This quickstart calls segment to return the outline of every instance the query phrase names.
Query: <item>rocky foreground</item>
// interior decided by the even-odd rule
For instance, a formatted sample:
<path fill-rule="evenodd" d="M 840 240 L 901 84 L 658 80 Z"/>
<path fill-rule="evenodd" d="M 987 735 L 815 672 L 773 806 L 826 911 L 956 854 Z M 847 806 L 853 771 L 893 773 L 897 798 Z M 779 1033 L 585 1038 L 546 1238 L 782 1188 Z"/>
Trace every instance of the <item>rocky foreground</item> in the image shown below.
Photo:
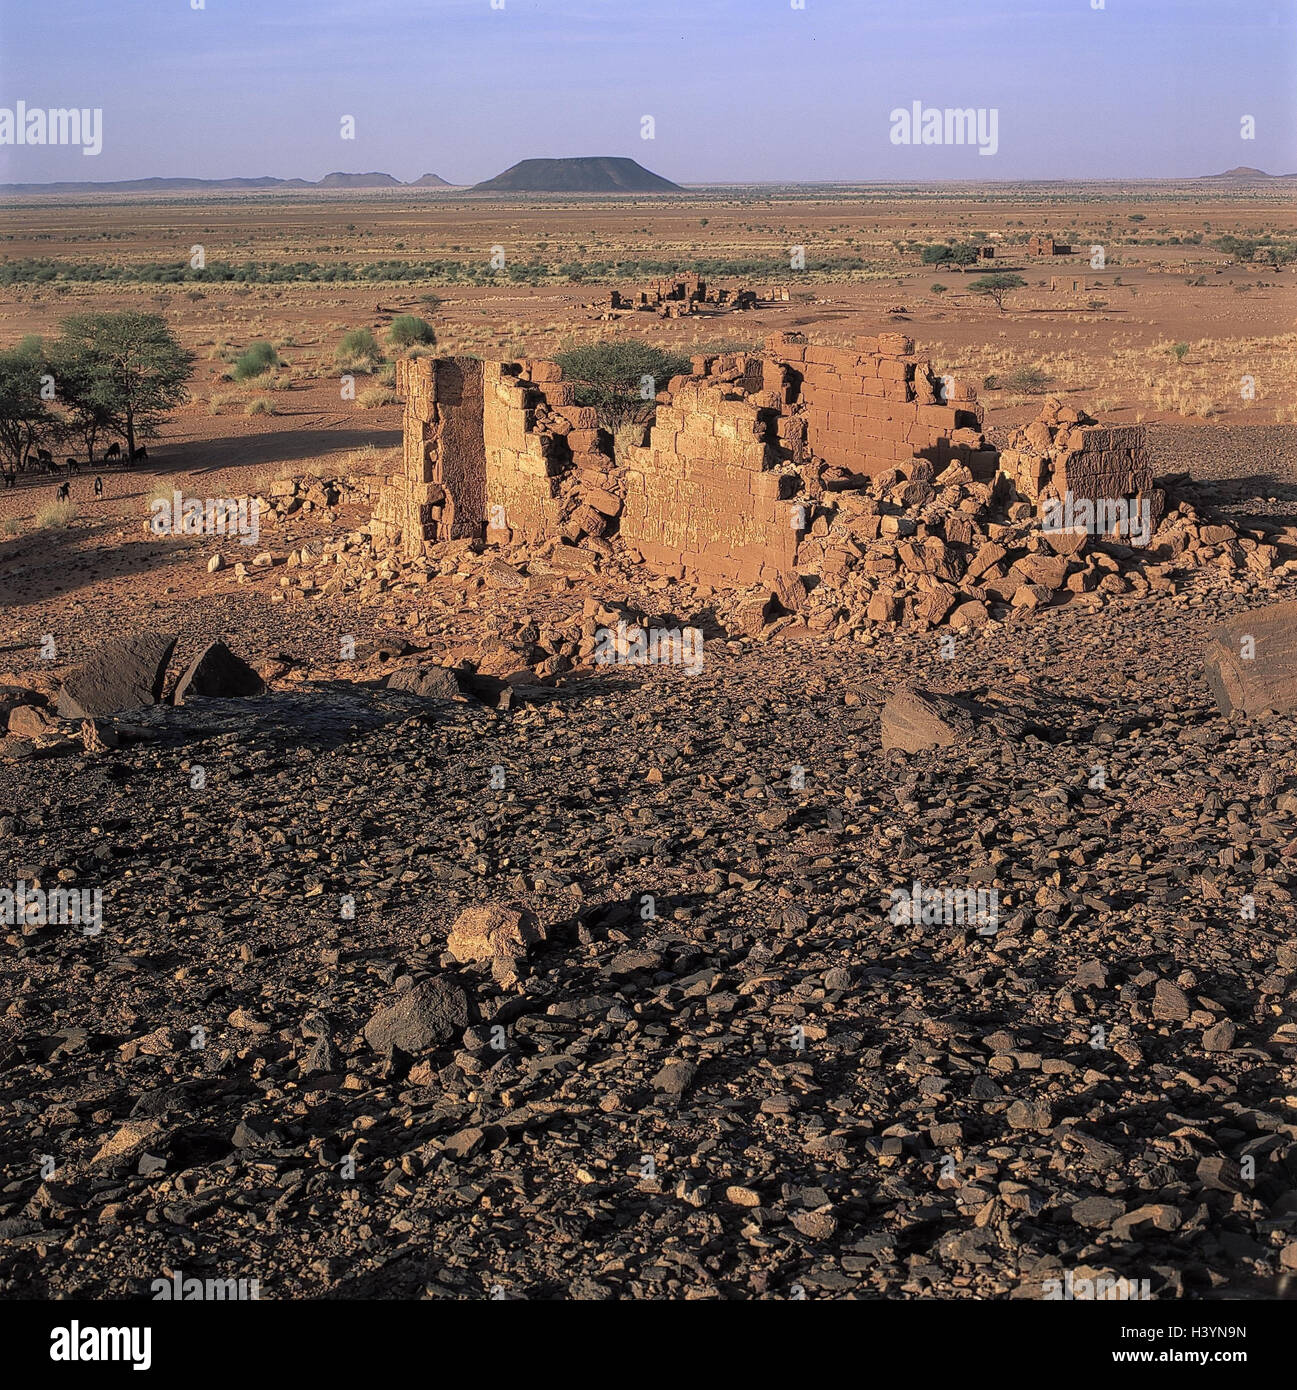
<path fill-rule="evenodd" d="M 1214 568 L 1179 592 L 1022 616 L 941 649 L 932 633 L 864 643 L 708 641 L 703 671 L 618 667 L 499 709 L 471 696 L 436 700 L 371 682 L 306 679 L 246 698 L 147 708 L 78 739 L 25 739 L 0 766 L 1 881 L 102 888 L 103 928 L 8 926 L 0 966 L 1 1295 L 149 1297 L 150 1282 L 173 1275 L 257 1280 L 260 1298 L 397 1296 L 443 1298 L 1038 1298 L 1067 1273 L 1148 1280 L 1152 1298 L 1274 1297 L 1297 1264 L 1297 949 L 1293 895 L 1297 848 L 1297 716 L 1222 716 L 1204 683 L 1201 653 L 1217 622 L 1258 602 L 1248 584 Z M 942 748 L 884 751 L 886 695 L 906 679 L 965 696 L 978 711 Z M 914 885 L 995 892 L 997 923 L 899 921 L 889 904 Z M 1263 597 L 1293 597 L 1297 580 L 1285 572 Z"/>

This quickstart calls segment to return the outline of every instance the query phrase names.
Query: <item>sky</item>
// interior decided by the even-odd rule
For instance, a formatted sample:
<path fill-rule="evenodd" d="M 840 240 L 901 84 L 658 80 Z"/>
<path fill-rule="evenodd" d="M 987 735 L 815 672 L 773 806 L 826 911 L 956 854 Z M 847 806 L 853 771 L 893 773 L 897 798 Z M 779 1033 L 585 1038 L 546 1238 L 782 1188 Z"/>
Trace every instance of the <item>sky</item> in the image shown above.
<path fill-rule="evenodd" d="M 681 183 L 1190 177 L 1248 164 L 1273 173 L 1297 172 L 1297 0 L 582 0 L 0 0 L 0 140 L 6 107 L 101 108 L 103 151 L 89 156 L 78 147 L 0 144 L 0 181 L 110 180 L 157 176 L 318 178 L 331 171 L 383 171 L 407 181 L 431 171 L 457 184 L 480 181 L 527 157 L 620 154 Z M 892 111 L 921 106 L 995 112 L 995 152 L 983 156 L 976 144 L 894 144 Z M 343 118 L 350 116 L 356 138 L 343 139 Z M 1254 120 L 1255 138 L 1244 138 L 1245 116 Z"/>

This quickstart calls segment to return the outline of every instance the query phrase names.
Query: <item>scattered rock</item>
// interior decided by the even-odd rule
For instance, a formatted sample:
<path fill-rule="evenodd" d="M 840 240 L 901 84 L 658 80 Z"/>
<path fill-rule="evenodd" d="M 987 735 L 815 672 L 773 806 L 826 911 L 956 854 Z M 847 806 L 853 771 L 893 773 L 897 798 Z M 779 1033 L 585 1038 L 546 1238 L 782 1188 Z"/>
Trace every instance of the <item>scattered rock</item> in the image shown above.
<path fill-rule="evenodd" d="M 161 699 L 166 668 L 177 639 L 173 636 L 152 633 L 138 633 L 107 642 L 88 662 L 69 673 L 58 696 L 57 706 L 60 717 L 79 720 L 127 711 L 158 703 Z"/>

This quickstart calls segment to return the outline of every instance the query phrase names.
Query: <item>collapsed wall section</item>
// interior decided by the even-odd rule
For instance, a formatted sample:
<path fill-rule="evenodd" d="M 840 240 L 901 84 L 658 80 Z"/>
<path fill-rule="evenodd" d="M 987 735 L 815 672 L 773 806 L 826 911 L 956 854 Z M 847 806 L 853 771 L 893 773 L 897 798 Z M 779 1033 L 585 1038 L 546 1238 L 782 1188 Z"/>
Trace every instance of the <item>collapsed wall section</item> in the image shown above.
<path fill-rule="evenodd" d="M 503 544 L 513 540 L 538 541 L 561 533 L 580 504 L 582 489 L 602 489 L 611 463 L 610 451 L 593 407 L 577 406 L 575 386 L 562 380 L 562 370 L 556 363 L 532 359 L 519 363 L 485 363 L 483 432 L 486 464 L 486 538 Z"/>
<path fill-rule="evenodd" d="M 577 515 L 577 534 L 594 534 L 603 515 L 586 507 L 587 498 L 605 499 L 611 456 L 592 409 L 575 405 L 575 387 L 563 381 L 558 364 L 543 361 L 483 362 L 473 358 L 402 357 L 397 364 L 397 388 L 404 406 L 402 464 L 380 490 L 370 533 L 380 545 L 399 546 L 411 558 L 423 555 L 429 545 L 457 539 L 538 540 L 571 528 Z M 604 509 L 615 516 L 615 508 L 604 500 Z"/>
<path fill-rule="evenodd" d="M 608 538 L 618 531 L 626 547 L 653 567 L 717 584 L 745 586 L 795 576 L 801 545 L 820 541 L 827 523 L 820 503 L 827 493 L 859 488 L 874 477 L 908 480 L 920 464 L 933 476 L 953 465 L 981 478 L 993 474 L 998 455 L 983 446 L 982 413 L 971 390 L 937 378 L 900 333 L 860 339 L 852 349 L 815 347 L 798 334 L 776 334 L 761 352 L 694 358 L 690 375 L 673 378 L 657 399 L 655 418 L 640 446 L 628 446 L 614 467 L 609 439 L 553 362 L 482 363 L 470 358 L 404 358 L 398 367 L 398 388 L 406 406 L 403 469 L 381 491 L 373 535 L 415 557 L 437 542 L 464 538 L 534 544 L 559 539 L 608 552 Z"/>
<path fill-rule="evenodd" d="M 802 407 L 797 413 L 805 422 L 805 443 L 811 454 L 850 474 L 872 477 L 916 456 L 929 460 L 939 471 L 952 462 L 963 463 L 979 476 L 995 471 L 995 452 L 984 448 L 981 432 L 984 415 L 970 387 L 935 377 L 927 360 L 914 356 L 912 339 L 893 333 L 857 338 L 854 350 L 808 345 L 803 334 L 774 334 L 766 343 L 768 358 L 789 370 L 788 403 Z"/>
<path fill-rule="evenodd" d="M 1165 507 L 1165 498 L 1155 485 L 1144 426 L 1100 426 L 1092 418 L 1050 396 L 1037 419 L 1010 434 L 1009 446 L 1000 455 L 1000 469 L 1012 482 L 1019 497 L 1036 505 L 1048 500 L 1088 502 L 1095 508 L 1121 501 L 1148 504 L 1150 523 L 1155 529 Z"/>

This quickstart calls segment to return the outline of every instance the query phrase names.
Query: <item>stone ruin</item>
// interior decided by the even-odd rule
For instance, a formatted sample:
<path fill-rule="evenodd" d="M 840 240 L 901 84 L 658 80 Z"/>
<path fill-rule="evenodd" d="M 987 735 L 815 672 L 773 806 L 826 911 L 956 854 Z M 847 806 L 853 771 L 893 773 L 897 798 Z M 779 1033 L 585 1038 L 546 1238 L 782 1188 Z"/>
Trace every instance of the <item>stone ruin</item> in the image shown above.
<path fill-rule="evenodd" d="M 1036 234 L 1029 238 L 1026 244 L 1026 254 L 1030 256 L 1041 256 L 1046 257 L 1072 254 L 1072 246 L 1057 241 L 1051 236 Z"/>
<path fill-rule="evenodd" d="M 695 273 L 665 277 L 651 281 L 640 290 L 628 293 L 615 289 L 611 290 L 605 304 L 593 306 L 611 311 L 654 311 L 662 318 L 686 316 L 701 309 L 716 312 L 752 310 L 764 303 L 788 302 L 791 293 L 786 285 L 733 289 L 709 284 Z"/>
<path fill-rule="evenodd" d="M 885 331 L 846 348 L 816 346 L 797 333 L 772 334 L 761 352 L 694 357 L 689 374 L 671 379 L 637 442 L 614 442 L 552 361 L 496 363 L 467 358 L 406 357 L 398 365 L 398 388 L 405 403 L 404 462 L 381 486 L 370 534 L 376 546 L 425 564 L 445 542 L 510 549 L 512 560 L 573 576 L 619 566 L 694 585 L 745 632 L 787 627 L 835 637 L 873 627 L 971 627 L 1018 610 L 1174 588 L 1178 570 L 1207 561 L 1263 572 L 1280 562 L 1272 538 L 1201 518 L 1193 496 L 1171 498 L 1155 484 L 1142 426 L 1106 427 L 1051 396 L 1034 422 L 1013 432 L 1002 453 L 983 436 L 983 411 L 970 387 L 938 376 L 905 335 Z M 1094 503 L 1100 527 L 1049 526 L 1046 505 Z M 1133 543 L 1098 507 L 1100 502 L 1144 516 L 1149 533 Z"/>
<path fill-rule="evenodd" d="M 485 362 L 472 358 L 414 357 L 397 360 L 397 390 L 405 404 L 402 469 L 380 490 L 371 533 L 378 544 L 399 544 L 409 558 L 419 557 L 429 545 L 465 538 L 509 542 L 565 534 L 598 538 L 620 511 L 620 501 L 608 489 L 613 463 L 609 436 L 598 428 L 595 409 L 575 404 L 575 389 L 556 363 L 534 360 L 512 363 Z"/>

